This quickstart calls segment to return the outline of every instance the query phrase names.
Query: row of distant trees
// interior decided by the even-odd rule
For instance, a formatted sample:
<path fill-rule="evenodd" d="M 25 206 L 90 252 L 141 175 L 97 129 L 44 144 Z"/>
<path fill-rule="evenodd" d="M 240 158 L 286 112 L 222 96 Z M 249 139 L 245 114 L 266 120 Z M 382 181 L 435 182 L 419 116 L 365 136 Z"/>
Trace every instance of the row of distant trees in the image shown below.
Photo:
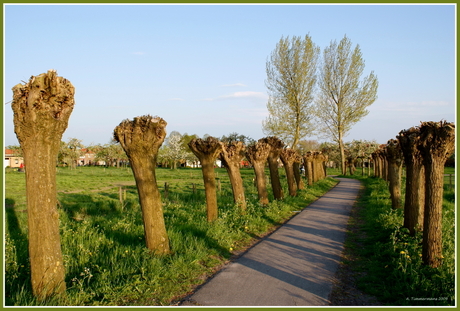
<path fill-rule="evenodd" d="M 121 167 L 129 163 L 126 154 L 119 143 L 112 140 L 108 143 L 85 146 L 82 140 L 75 138 L 69 138 L 67 142 L 61 141 L 57 159 L 57 164 L 74 168 L 79 165 L 80 158 L 88 152 L 94 153 L 95 157 L 90 165 L 102 165 L 108 167 Z M 188 143 L 194 139 L 201 138 L 195 134 L 190 135 L 186 133 L 182 134 L 177 131 L 172 131 L 165 140 L 157 155 L 157 163 L 162 167 L 174 169 L 181 167 L 186 166 L 186 163 L 197 163 L 198 159 L 189 148 Z M 376 141 L 358 140 L 344 143 L 346 159 L 346 166 L 350 174 L 353 174 L 356 168 L 360 166 L 363 170 L 370 166 L 370 156 L 379 146 Z M 340 150 L 338 144 L 333 142 L 325 142 L 321 143 L 315 140 L 302 140 L 298 142 L 296 150 L 301 154 L 305 154 L 306 152 L 319 150 L 328 155 L 328 162 L 330 166 L 337 167 L 340 162 Z M 220 141 L 226 143 L 234 141 L 240 141 L 247 146 L 254 145 L 257 141 L 248 136 L 234 132 L 219 138 Z M 23 157 L 23 153 L 20 146 L 14 145 L 10 145 L 5 148 L 12 150 L 15 156 Z M 201 139 L 205 139 L 211 135 L 205 134 Z"/>

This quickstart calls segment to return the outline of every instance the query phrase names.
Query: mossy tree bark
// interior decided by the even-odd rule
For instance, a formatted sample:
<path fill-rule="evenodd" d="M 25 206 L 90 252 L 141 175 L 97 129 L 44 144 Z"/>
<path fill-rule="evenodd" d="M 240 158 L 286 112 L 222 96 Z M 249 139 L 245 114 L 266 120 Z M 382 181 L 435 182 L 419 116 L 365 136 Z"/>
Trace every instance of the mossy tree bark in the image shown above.
<path fill-rule="evenodd" d="M 281 160 L 283 163 L 285 169 L 288 186 L 289 194 L 291 196 L 296 196 L 297 194 L 297 184 L 295 179 L 294 170 L 294 165 L 293 165 L 296 160 L 297 154 L 295 150 L 291 149 L 283 149 L 283 151 L 280 156 Z"/>
<path fill-rule="evenodd" d="M 397 140 L 392 139 L 388 141 L 386 148 L 386 156 L 388 163 L 389 189 L 393 209 L 397 209 L 401 208 L 401 171 L 403 160 L 402 153 L 399 144 Z"/>
<path fill-rule="evenodd" d="M 425 189 L 424 230 L 423 232 L 422 255 L 422 259 L 425 264 L 435 268 L 441 265 L 442 259 L 442 210 L 444 177 L 444 165 L 449 156 L 454 152 L 455 144 L 455 124 L 443 121 L 439 122 L 425 122 L 420 125 L 420 143 L 419 147 L 425 168 L 425 180 L 426 184 Z"/>
<path fill-rule="evenodd" d="M 201 164 L 204 183 L 207 208 L 207 219 L 209 223 L 217 219 L 218 215 L 218 210 L 216 190 L 216 185 L 214 167 L 215 162 L 218 156 L 222 151 L 222 146 L 219 140 L 210 136 L 206 140 L 200 139 L 194 139 L 190 141 L 188 145 L 191 150 L 198 158 Z"/>
<path fill-rule="evenodd" d="M 406 168 L 406 184 L 404 210 L 404 227 L 408 228 L 412 236 L 418 231 L 423 231 L 424 204 L 425 202 L 425 184 L 424 167 L 422 161 L 422 157 L 417 147 L 420 143 L 420 132 L 418 127 L 413 127 L 408 130 L 401 131 L 397 137 L 402 151 Z"/>
<path fill-rule="evenodd" d="M 233 192 L 234 202 L 244 211 L 246 208 L 246 202 L 244 189 L 243 182 L 240 171 L 240 165 L 241 161 L 245 156 L 245 146 L 243 142 L 239 141 L 233 141 L 228 143 L 222 143 L 222 151 L 219 156 L 219 158 L 222 162 L 228 173 Z"/>
<path fill-rule="evenodd" d="M 247 158 L 253 166 L 255 174 L 256 183 L 258 194 L 259 202 L 263 205 L 267 205 L 269 202 L 264 169 L 265 169 L 265 162 L 267 161 L 270 151 L 270 145 L 262 141 L 258 141 L 257 143 L 248 147 L 246 153 Z"/>
<path fill-rule="evenodd" d="M 281 184 L 279 175 L 278 164 L 278 160 L 282 151 L 284 147 L 284 143 L 278 138 L 273 136 L 269 136 L 260 140 L 270 145 L 270 152 L 268 158 L 268 162 L 270 174 L 270 179 L 275 200 L 280 200 L 284 198 L 283 190 Z"/>
<path fill-rule="evenodd" d="M 157 184 L 155 171 L 158 151 L 164 141 L 166 134 L 165 128 L 167 124 L 163 118 L 148 116 L 135 117 L 133 121 L 125 120 L 118 125 L 114 130 L 114 139 L 120 143 L 126 154 L 130 162 L 133 172 L 138 190 L 138 194 L 142 212 L 146 245 L 147 248 L 158 255 L 170 254 L 170 247 L 165 225 L 160 192 L 159 192 Z"/>
<path fill-rule="evenodd" d="M 56 175 L 57 158 L 62 136 L 68 125 L 68 121 L 74 106 L 74 95 L 75 89 L 69 81 L 57 75 L 56 71 L 50 69 L 48 72 L 37 76 L 32 76 L 26 85 L 18 84 L 13 89 L 13 96 L 12 107 L 14 114 L 14 126 L 17 137 L 23 151 L 26 170 L 26 194 L 28 221 L 28 235 L 32 290 L 34 295 L 39 299 L 65 292 L 66 287 L 65 282 L 65 269 L 63 263 L 59 229 L 59 214 L 57 210 Z"/>

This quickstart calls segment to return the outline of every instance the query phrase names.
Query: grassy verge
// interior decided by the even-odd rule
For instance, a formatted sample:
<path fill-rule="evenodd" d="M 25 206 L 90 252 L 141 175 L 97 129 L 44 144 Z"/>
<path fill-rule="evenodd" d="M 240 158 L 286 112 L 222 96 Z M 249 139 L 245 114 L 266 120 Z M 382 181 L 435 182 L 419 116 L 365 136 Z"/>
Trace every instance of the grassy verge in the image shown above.
<path fill-rule="evenodd" d="M 445 183 L 443 210 L 443 263 L 441 267 L 434 269 L 423 265 L 421 258 L 421 234 L 413 237 L 408 234 L 408 230 L 403 228 L 403 210 L 392 210 L 387 183 L 381 179 L 354 176 L 362 181 L 365 188 L 359 200 L 359 212 L 357 217 L 351 220 L 360 230 L 356 232 L 349 232 L 346 247 L 351 250 L 357 258 L 354 263 L 350 263 L 357 274 L 361 275 L 358 281 L 358 288 L 368 294 L 376 297 L 383 303 L 387 305 L 412 306 L 444 306 L 455 305 L 455 192 L 449 185 Z"/>
<path fill-rule="evenodd" d="M 273 229 L 335 185 L 336 181 L 330 178 L 317 182 L 294 198 L 288 197 L 281 201 L 273 201 L 264 208 L 257 203 L 257 192 L 253 184 L 254 172 L 248 169 L 242 170 L 248 204 L 246 213 L 242 214 L 234 205 L 227 173 L 224 169 L 215 169 L 222 189 L 218 191 L 219 219 L 211 224 L 206 221 L 206 203 L 200 169 L 157 169 L 158 184 L 162 190 L 165 182 L 169 184 L 168 196 L 163 198 L 165 219 L 173 255 L 161 257 L 154 256 L 146 250 L 140 208 L 132 174 L 129 169 L 79 168 L 75 170 L 58 169 L 57 179 L 61 232 L 61 241 L 66 271 L 67 294 L 65 298 L 38 302 L 31 296 L 30 277 L 30 268 L 27 251 L 27 228 L 24 174 L 11 171 L 6 172 L 5 255 L 5 304 L 18 306 L 53 305 L 85 306 L 146 305 L 155 306 L 170 305 L 184 297 L 211 275 L 234 254 L 249 246 L 257 239 Z M 122 203 L 119 199 L 119 188 L 120 184 L 126 192 Z M 284 189 L 287 194 L 284 172 L 280 170 Z"/>

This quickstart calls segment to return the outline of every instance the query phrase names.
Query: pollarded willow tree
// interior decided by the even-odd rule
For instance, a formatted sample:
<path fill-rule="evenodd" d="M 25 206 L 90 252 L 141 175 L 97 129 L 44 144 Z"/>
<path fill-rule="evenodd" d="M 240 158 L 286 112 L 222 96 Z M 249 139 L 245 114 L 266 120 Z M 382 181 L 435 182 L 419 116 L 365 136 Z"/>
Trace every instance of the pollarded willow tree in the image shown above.
<path fill-rule="evenodd" d="M 388 163 L 388 171 L 389 187 L 390 195 L 392 203 L 392 208 L 395 209 L 401 208 L 401 172 L 403 161 L 403 157 L 401 149 L 397 140 L 393 139 L 388 141 L 385 150 L 385 152 Z"/>
<path fill-rule="evenodd" d="M 303 160 L 302 156 L 297 152 L 293 165 L 293 170 L 296 183 L 297 187 L 298 190 L 302 190 L 305 188 L 303 180 L 301 175 L 300 170 Z"/>
<path fill-rule="evenodd" d="M 280 155 L 280 157 L 285 169 L 288 186 L 289 195 L 291 196 L 295 196 L 297 195 L 297 191 L 298 189 L 294 171 L 294 162 L 297 161 L 298 157 L 299 157 L 297 153 L 294 149 L 286 148 L 285 148 Z"/>
<path fill-rule="evenodd" d="M 222 151 L 219 156 L 220 161 L 221 160 L 229 175 L 229 177 L 232 188 L 234 198 L 234 202 L 244 211 L 246 208 L 246 202 L 243 184 L 243 182 L 240 171 L 240 164 L 242 160 L 245 156 L 245 146 L 243 142 L 239 141 L 231 141 L 227 143 L 222 143 Z"/>
<path fill-rule="evenodd" d="M 440 122 L 423 122 L 420 127 L 420 143 L 418 147 L 421 153 L 425 170 L 425 198 L 424 221 L 422 251 L 422 258 L 424 263 L 434 268 L 438 267 L 442 261 L 442 210 L 443 196 L 444 174 L 444 165 L 449 156 L 454 152 L 455 146 L 455 124 L 442 121 Z"/>
<path fill-rule="evenodd" d="M 246 151 L 246 156 L 249 161 L 253 166 L 255 174 L 255 178 L 259 201 L 262 205 L 266 205 L 269 203 L 264 168 L 270 152 L 270 145 L 262 140 L 258 140 L 255 144 L 249 146 Z"/>
<path fill-rule="evenodd" d="M 284 143 L 278 138 L 274 136 L 270 136 L 261 139 L 258 141 L 262 141 L 270 145 L 270 151 L 268 157 L 268 162 L 270 174 L 270 178 L 273 192 L 275 199 L 279 200 L 283 199 L 283 191 L 280 180 L 278 166 L 279 168 L 278 161 L 281 153 L 284 147 Z"/>
<path fill-rule="evenodd" d="M 265 134 L 277 136 L 285 142 L 290 144 L 291 148 L 296 148 L 301 139 L 313 133 L 314 128 L 312 123 L 314 115 L 312 112 L 313 94 L 316 82 L 317 61 L 319 54 L 319 49 L 312 41 L 310 36 L 306 35 L 303 39 L 295 36 L 291 38 L 281 38 L 266 64 L 266 68 L 267 78 L 265 82 L 268 89 L 269 97 L 267 105 L 269 116 L 263 123 L 263 130 Z"/>
<path fill-rule="evenodd" d="M 314 155 L 312 151 L 307 151 L 303 156 L 303 161 L 305 172 L 305 177 L 307 181 L 307 185 L 311 186 L 312 185 L 313 185 L 313 161 Z"/>
<path fill-rule="evenodd" d="M 352 43 L 346 36 L 338 43 L 334 40 L 323 52 L 323 57 L 319 79 L 319 93 L 316 102 L 316 114 L 322 125 L 321 129 L 329 137 L 339 144 L 342 167 L 342 173 L 346 175 L 345 154 L 343 139 L 355 124 L 368 114 L 367 107 L 371 105 L 377 98 L 378 81 L 376 76 L 372 72 L 360 81 L 365 65 L 359 45 L 352 50 Z"/>
<path fill-rule="evenodd" d="M 191 140 L 188 145 L 189 147 L 199 160 L 201 164 L 204 183 L 207 208 L 207 219 L 209 223 L 217 219 L 218 215 L 215 174 L 214 169 L 215 162 L 217 158 L 222 151 L 222 146 L 219 140 L 213 137 L 209 136 L 204 140 L 199 138 Z"/>
<path fill-rule="evenodd" d="M 133 172 L 138 190 L 138 194 L 142 211 L 146 244 L 147 248 L 156 254 L 161 255 L 170 253 L 169 241 L 165 225 L 160 193 L 158 189 L 155 172 L 158 151 L 165 139 L 167 122 L 159 117 L 154 117 L 147 115 L 145 116 L 137 117 L 132 120 L 123 120 L 114 130 L 114 138 L 123 148 L 130 162 Z"/>
<path fill-rule="evenodd" d="M 14 129 L 23 152 L 26 168 L 26 194 L 28 225 L 28 236 L 32 289 L 35 296 L 40 299 L 60 293 L 65 292 L 65 270 L 63 262 L 60 240 L 59 225 L 59 214 L 57 210 L 56 163 L 62 136 L 68 125 L 68 121 L 74 106 L 74 87 L 69 81 L 62 77 L 57 76 L 56 70 L 49 70 L 48 72 L 30 78 L 29 82 L 24 85 L 20 84 L 13 87 L 13 96 L 12 107 L 14 114 Z"/>
<path fill-rule="evenodd" d="M 411 234 L 414 235 L 416 231 L 423 231 L 424 202 L 425 200 L 425 183 L 424 168 L 421 155 L 418 146 L 420 143 L 420 131 L 419 127 L 413 127 L 409 129 L 401 131 L 397 137 L 402 151 L 406 168 L 406 183 L 405 192 L 404 215 L 404 227 L 408 228 Z"/>

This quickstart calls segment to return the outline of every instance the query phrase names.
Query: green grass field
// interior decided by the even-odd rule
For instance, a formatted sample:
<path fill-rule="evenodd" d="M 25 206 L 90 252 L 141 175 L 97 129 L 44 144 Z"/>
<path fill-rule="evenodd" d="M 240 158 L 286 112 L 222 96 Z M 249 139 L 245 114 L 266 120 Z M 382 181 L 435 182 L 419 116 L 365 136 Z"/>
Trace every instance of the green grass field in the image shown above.
<path fill-rule="evenodd" d="M 272 196 L 269 190 L 271 204 L 265 207 L 259 205 L 253 181 L 254 174 L 252 169 L 241 169 L 248 203 L 247 211 L 244 215 L 235 207 L 226 169 L 215 169 L 222 189 L 218 191 L 219 219 L 211 224 L 206 221 L 206 205 L 201 169 L 157 169 L 158 184 L 163 197 L 164 215 L 173 255 L 160 257 L 154 256 L 145 249 L 142 220 L 135 183 L 131 170 L 126 168 L 80 167 L 74 170 L 57 167 L 57 183 L 60 218 L 61 241 L 66 271 L 67 294 L 65 298 L 38 302 L 32 297 L 30 282 L 30 268 L 27 251 L 27 210 L 25 198 L 25 174 L 7 169 L 5 176 L 5 201 L 6 205 L 5 222 L 5 304 L 19 306 L 52 305 L 86 306 L 147 305 L 152 306 L 173 305 L 214 273 L 218 267 L 230 259 L 232 255 L 246 248 L 259 238 L 272 230 L 335 185 L 336 181 L 330 178 L 318 182 L 313 186 L 300 192 L 296 198 L 287 197 L 283 200 L 272 202 Z M 279 170 L 286 195 L 287 191 L 284 170 Z M 165 198 L 164 185 L 167 181 L 169 188 L 168 194 Z M 119 194 L 122 186 L 122 202 Z"/>
<path fill-rule="evenodd" d="M 24 306 L 47 305 L 89 306 L 146 305 L 152 306 L 173 305 L 203 282 L 234 255 L 249 246 L 257 239 L 270 231 L 335 185 L 334 179 L 326 179 L 303 191 L 295 198 L 286 197 L 283 201 L 274 202 L 270 192 L 270 205 L 262 208 L 257 201 L 257 192 L 253 184 L 254 172 L 250 169 L 242 169 L 248 204 L 247 212 L 243 215 L 234 206 L 228 177 L 225 169 L 215 169 L 222 189 L 218 191 L 219 219 L 212 223 L 207 223 L 204 189 L 200 169 L 157 169 L 158 184 L 163 197 L 164 214 L 173 255 L 161 257 L 153 256 L 145 249 L 142 222 L 136 187 L 130 169 L 122 168 L 81 167 L 74 170 L 57 168 L 57 182 L 61 228 L 61 241 L 66 269 L 67 294 L 65 298 L 38 302 L 31 296 L 30 273 L 27 251 L 27 235 L 25 191 L 25 175 L 9 169 L 5 175 L 6 187 L 5 300 L 6 305 Z M 364 275 L 357 281 L 361 290 L 376 296 L 385 305 L 453 305 L 455 300 L 455 178 L 445 177 L 443 225 L 443 265 L 437 269 L 426 268 L 421 262 L 421 236 L 410 237 L 402 226 L 402 210 L 392 211 L 387 184 L 381 179 L 362 177 L 358 170 L 353 178 L 359 178 L 365 187 L 358 202 L 362 207 L 359 218 L 350 220 L 359 223 L 362 234 L 350 233 L 345 246 L 354 250 L 358 260 L 351 264 L 356 271 Z M 286 195 L 287 191 L 284 170 L 279 170 Z M 167 197 L 164 192 L 164 183 L 170 185 Z M 455 174 L 454 169 L 447 168 L 445 174 Z M 122 186 L 122 203 L 119 193 Z"/>

